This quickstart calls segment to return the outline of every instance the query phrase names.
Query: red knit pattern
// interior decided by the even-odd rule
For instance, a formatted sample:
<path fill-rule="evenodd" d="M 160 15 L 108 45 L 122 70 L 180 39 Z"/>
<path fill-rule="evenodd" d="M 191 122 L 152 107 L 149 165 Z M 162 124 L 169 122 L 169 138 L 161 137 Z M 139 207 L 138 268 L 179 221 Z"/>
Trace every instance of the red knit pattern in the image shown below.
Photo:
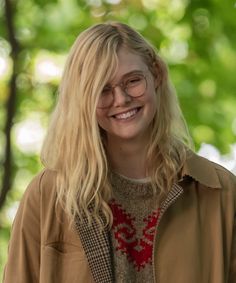
<path fill-rule="evenodd" d="M 113 199 L 110 204 L 111 209 L 113 213 L 113 218 L 114 218 L 112 227 L 117 246 L 116 245 L 116 250 L 121 252 L 126 255 L 129 261 L 132 262 L 137 271 L 139 271 L 147 265 L 152 263 L 152 252 L 154 236 L 157 222 L 159 215 L 159 209 L 153 212 L 145 218 L 144 217 L 143 222 L 142 237 L 140 239 L 136 234 L 135 222 L 135 218 L 124 210 L 121 205 L 116 203 Z"/>

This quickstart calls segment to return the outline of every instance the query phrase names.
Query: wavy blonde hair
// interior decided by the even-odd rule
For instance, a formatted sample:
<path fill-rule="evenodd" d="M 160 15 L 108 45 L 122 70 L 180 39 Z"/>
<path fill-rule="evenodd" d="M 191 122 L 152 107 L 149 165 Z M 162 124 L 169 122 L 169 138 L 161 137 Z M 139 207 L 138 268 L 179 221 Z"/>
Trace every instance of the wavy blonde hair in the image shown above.
<path fill-rule="evenodd" d="M 157 93 L 158 97 L 157 111 L 153 121 L 151 140 L 147 153 L 148 173 L 152 179 L 153 187 L 159 187 L 164 193 L 170 189 L 186 159 L 186 152 L 191 142 L 174 90 L 169 81 L 167 66 L 152 46 L 137 32 L 124 23 L 102 23 L 91 27 L 80 34 L 71 48 L 65 67 L 59 90 L 58 100 L 48 130 L 43 146 L 41 156 L 42 161 L 46 168 L 57 170 L 57 184 L 58 200 L 73 221 L 77 214 L 81 220 L 86 216 L 90 223 L 93 217 L 102 227 L 112 224 L 112 214 L 108 204 L 111 194 L 111 187 L 108 176 L 109 166 L 100 129 L 96 117 L 96 107 L 100 93 L 116 71 L 118 64 L 117 53 L 120 48 L 124 47 L 142 57 L 151 72 L 158 81 Z"/>

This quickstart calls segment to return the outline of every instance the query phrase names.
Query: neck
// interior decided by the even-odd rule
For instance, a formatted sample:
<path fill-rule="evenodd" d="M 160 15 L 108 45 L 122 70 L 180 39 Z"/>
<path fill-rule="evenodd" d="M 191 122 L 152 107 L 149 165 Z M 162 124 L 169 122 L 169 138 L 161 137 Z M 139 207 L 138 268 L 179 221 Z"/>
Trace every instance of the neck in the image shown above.
<path fill-rule="evenodd" d="M 146 149 L 148 142 L 147 140 L 143 141 L 123 140 L 119 140 L 116 138 L 109 137 L 107 141 L 107 153 L 109 162 L 113 171 L 130 178 L 141 179 L 147 177 L 146 170 Z"/>

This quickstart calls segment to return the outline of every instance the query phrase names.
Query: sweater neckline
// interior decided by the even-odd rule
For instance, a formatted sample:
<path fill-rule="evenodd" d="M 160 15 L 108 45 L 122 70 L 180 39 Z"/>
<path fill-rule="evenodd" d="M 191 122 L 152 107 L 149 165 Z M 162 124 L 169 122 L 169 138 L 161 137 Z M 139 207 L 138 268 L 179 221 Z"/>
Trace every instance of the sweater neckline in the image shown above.
<path fill-rule="evenodd" d="M 111 172 L 110 173 L 110 181 L 113 189 L 113 193 L 116 195 L 127 197 L 130 199 L 145 198 L 153 197 L 154 193 L 154 191 L 151 183 L 150 178 L 140 179 L 134 179 L 128 178 L 113 171 Z"/>
<path fill-rule="evenodd" d="M 112 174 L 118 175 L 120 178 L 125 179 L 133 183 L 145 184 L 150 183 L 150 179 L 151 181 L 150 177 L 142 178 L 131 178 L 121 174 L 114 171 L 113 170 Z"/>

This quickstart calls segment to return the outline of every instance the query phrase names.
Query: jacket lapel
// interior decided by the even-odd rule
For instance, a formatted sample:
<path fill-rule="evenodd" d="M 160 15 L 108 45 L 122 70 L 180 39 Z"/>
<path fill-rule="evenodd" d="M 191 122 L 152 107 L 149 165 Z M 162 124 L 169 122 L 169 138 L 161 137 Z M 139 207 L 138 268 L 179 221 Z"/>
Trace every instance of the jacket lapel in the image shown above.
<path fill-rule="evenodd" d="M 87 218 L 82 221 L 81 222 L 77 216 L 76 221 L 76 228 L 79 234 L 82 245 L 86 255 L 93 278 L 96 283 L 110 283 L 114 282 L 113 278 L 112 263 L 112 255 L 110 239 L 109 233 L 108 229 L 101 231 L 96 221 L 94 221 L 89 225 Z"/>

